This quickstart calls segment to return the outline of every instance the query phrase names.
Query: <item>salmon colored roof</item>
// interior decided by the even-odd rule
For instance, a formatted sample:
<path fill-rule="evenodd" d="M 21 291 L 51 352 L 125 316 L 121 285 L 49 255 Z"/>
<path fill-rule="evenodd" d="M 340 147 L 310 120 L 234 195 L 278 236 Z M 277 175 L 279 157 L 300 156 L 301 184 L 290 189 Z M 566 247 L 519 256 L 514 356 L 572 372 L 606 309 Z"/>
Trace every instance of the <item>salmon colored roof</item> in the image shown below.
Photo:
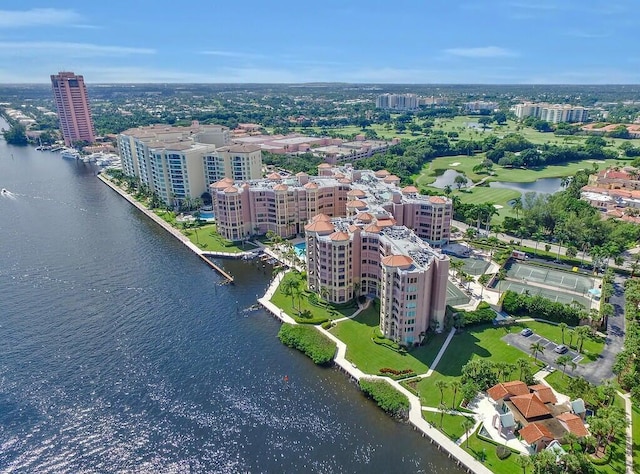
<path fill-rule="evenodd" d="M 384 178 L 384 182 L 387 183 L 391 183 L 394 181 L 399 181 L 400 179 L 398 176 L 394 175 L 389 175 Z"/>
<path fill-rule="evenodd" d="M 384 170 L 379 170 L 375 172 L 375 176 L 379 178 L 383 178 L 389 175 L 390 173 L 386 170 L 382 169 Z"/>
<path fill-rule="evenodd" d="M 298 172 L 295 176 L 297 177 L 301 177 L 308 176 L 308 174 L 304 172 L 300 171 L 302 172 Z"/>
<path fill-rule="evenodd" d="M 565 424 L 567 429 L 572 433 L 579 437 L 583 437 L 589 435 L 588 431 L 584 424 L 583 420 L 578 416 L 569 412 L 567 412 L 557 416 L 556 418 Z"/>
<path fill-rule="evenodd" d="M 224 193 L 227 194 L 235 193 L 239 191 L 238 190 L 237 188 L 233 186 L 230 186 L 225 189 L 224 188 Z"/>
<path fill-rule="evenodd" d="M 305 190 L 306 189 L 318 189 L 319 185 L 313 182 L 309 182 L 304 185 Z"/>
<path fill-rule="evenodd" d="M 499 383 L 497 384 L 487 390 L 487 394 L 495 401 L 501 400 L 506 396 L 511 396 L 524 395 L 529 393 L 529 390 L 525 383 L 520 381 L 509 381 L 511 382 Z"/>
<path fill-rule="evenodd" d="M 331 165 L 327 163 L 323 163 L 319 165 L 318 164 L 318 168 L 331 168 Z"/>
<path fill-rule="evenodd" d="M 321 220 L 317 220 L 306 225 L 305 228 L 306 231 L 322 233 L 326 233 L 334 231 L 334 225 L 329 222 Z"/>
<path fill-rule="evenodd" d="M 330 240 L 335 241 L 342 241 L 349 240 L 349 234 L 342 232 L 338 231 L 333 233 L 329 236 Z"/>
<path fill-rule="evenodd" d="M 339 179 L 339 182 L 343 184 L 350 184 L 351 182 L 351 180 L 347 178 L 341 178 L 343 179 Z"/>
<path fill-rule="evenodd" d="M 544 438 L 550 439 L 554 439 L 554 437 L 550 431 L 543 425 L 535 423 L 531 423 L 519 430 L 520 436 L 530 445 L 534 444 Z"/>
<path fill-rule="evenodd" d="M 378 226 L 375 224 L 371 224 L 364 228 L 365 233 L 366 232 L 371 233 L 376 233 L 376 234 L 381 232 L 382 228 Z"/>
<path fill-rule="evenodd" d="M 413 261 L 411 257 L 404 255 L 390 255 L 382 258 L 381 263 L 386 266 L 393 267 L 404 267 L 412 265 Z"/>
<path fill-rule="evenodd" d="M 550 403 L 557 404 L 557 399 L 551 388 L 543 384 L 534 385 L 528 387 L 535 393 L 542 403 Z"/>
<path fill-rule="evenodd" d="M 512 396 L 510 400 L 526 419 L 544 416 L 551 414 L 549 408 L 544 405 L 537 396 L 532 393 L 525 395 Z"/>
<path fill-rule="evenodd" d="M 364 223 L 367 223 L 372 221 L 373 217 L 371 214 L 364 212 L 359 214 L 355 217 L 359 220 Z"/>
<path fill-rule="evenodd" d="M 325 221 L 327 222 L 331 221 L 331 217 L 323 213 L 318 213 L 320 214 L 316 214 L 312 219 L 312 221 Z"/>
<path fill-rule="evenodd" d="M 270 180 L 278 180 L 282 178 L 283 177 L 279 174 L 275 172 L 274 172 L 270 174 L 266 177 Z"/>
<path fill-rule="evenodd" d="M 223 190 L 233 184 L 233 180 L 229 178 L 225 178 L 213 184 L 213 187 L 218 190 Z"/>
<path fill-rule="evenodd" d="M 414 194 L 419 192 L 419 190 L 414 186 L 410 185 L 403 188 L 402 191 L 403 194 Z"/>
<path fill-rule="evenodd" d="M 367 207 L 367 204 L 364 202 L 360 200 L 355 200 L 347 202 L 346 207 L 349 208 L 357 208 L 359 209 Z"/>
<path fill-rule="evenodd" d="M 391 218 L 383 218 L 377 220 L 377 225 L 380 227 L 389 227 L 395 225 L 396 222 L 395 219 Z"/>
<path fill-rule="evenodd" d="M 430 202 L 434 204 L 445 204 L 446 202 L 447 201 L 443 198 L 438 196 L 430 196 L 429 199 Z"/>
<path fill-rule="evenodd" d="M 363 190 L 359 189 L 352 189 L 354 190 L 350 190 L 347 194 L 347 196 L 358 197 L 362 197 L 366 196 L 366 194 Z"/>
<path fill-rule="evenodd" d="M 341 172 L 336 172 L 334 175 L 335 178 L 337 179 L 341 179 L 345 177 L 344 174 L 340 173 Z"/>
<path fill-rule="evenodd" d="M 272 188 L 276 191 L 286 191 L 288 188 L 289 187 L 285 184 L 279 184 L 277 185 L 276 185 Z"/>

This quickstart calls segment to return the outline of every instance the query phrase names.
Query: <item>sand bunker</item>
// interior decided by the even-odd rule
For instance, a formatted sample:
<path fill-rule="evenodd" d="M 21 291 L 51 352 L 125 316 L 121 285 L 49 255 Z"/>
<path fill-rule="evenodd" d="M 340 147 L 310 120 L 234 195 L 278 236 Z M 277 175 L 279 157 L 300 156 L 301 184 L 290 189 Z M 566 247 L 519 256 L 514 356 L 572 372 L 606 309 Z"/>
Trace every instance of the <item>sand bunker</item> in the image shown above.
<path fill-rule="evenodd" d="M 451 163 L 449 166 L 453 167 L 458 166 L 462 163 L 458 162 L 453 162 L 455 163 Z"/>

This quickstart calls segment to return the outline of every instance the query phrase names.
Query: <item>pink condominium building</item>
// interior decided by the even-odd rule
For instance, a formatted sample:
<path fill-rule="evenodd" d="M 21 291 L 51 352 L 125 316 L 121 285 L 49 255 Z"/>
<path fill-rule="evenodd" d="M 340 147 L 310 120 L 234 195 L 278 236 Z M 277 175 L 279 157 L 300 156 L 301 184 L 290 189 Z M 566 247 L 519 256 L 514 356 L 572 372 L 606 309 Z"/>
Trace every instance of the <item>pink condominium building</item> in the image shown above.
<path fill-rule="evenodd" d="M 95 133 L 85 83 L 82 75 L 76 75 L 72 72 L 59 72 L 59 74 L 51 76 L 52 89 L 60 123 L 60 127 L 63 137 L 66 146 L 71 146 L 74 141 L 85 141 L 92 144 L 95 140 Z"/>
<path fill-rule="evenodd" d="M 361 294 L 376 295 L 380 300 L 380 331 L 388 338 L 405 345 L 420 343 L 429 327 L 441 332 L 444 326 L 449 259 L 446 255 L 434 250 L 407 227 L 394 225 L 391 219 L 385 218 L 378 219 L 368 214 L 364 213 L 350 218 L 332 219 L 322 214 L 316 216 L 305 228 L 308 287 L 328 300 L 337 303 L 345 302 Z"/>
<path fill-rule="evenodd" d="M 230 178 L 225 178 L 210 185 L 219 234 L 230 240 L 239 240 L 272 231 L 284 238 L 304 233 L 306 224 L 317 214 L 325 214 L 331 217 L 352 217 L 363 214 L 382 223 L 389 222 L 393 225 L 405 226 L 415 231 L 418 237 L 428 242 L 431 246 L 439 247 L 449 242 L 452 211 L 451 200 L 443 197 L 420 195 L 415 186 L 399 187 L 400 179 L 386 171 L 355 170 L 349 163 L 343 166 L 333 166 L 325 163 L 318 166 L 318 176 L 310 176 L 305 173 L 299 173 L 295 176 L 284 177 L 274 172 L 265 179 L 236 182 Z"/>

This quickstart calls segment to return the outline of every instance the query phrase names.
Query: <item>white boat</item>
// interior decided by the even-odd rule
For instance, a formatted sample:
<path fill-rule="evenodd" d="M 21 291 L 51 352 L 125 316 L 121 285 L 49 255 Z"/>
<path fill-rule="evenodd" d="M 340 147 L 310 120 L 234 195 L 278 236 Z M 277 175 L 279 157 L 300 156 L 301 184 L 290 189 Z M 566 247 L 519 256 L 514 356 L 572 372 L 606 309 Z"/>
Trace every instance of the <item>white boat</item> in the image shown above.
<path fill-rule="evenodd" d="M 80 155 L 78 151 L 72 148 L 62 149 L 61 154 L 62 158 L 69 159 L 79 159 Z"/>
<path fill-rule="evenodd" d="M 8 194 L 8 190 L 4 188 L 2 188 L 0 192 L 0 194 L 4 195 L 7 194 Z"/>

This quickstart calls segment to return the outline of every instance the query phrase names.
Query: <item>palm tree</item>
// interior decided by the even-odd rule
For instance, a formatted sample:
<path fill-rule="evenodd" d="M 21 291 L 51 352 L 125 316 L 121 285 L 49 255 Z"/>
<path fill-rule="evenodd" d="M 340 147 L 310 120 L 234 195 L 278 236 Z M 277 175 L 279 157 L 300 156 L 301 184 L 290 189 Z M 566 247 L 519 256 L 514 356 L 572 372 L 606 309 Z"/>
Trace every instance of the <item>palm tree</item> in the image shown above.
<path fill-rule="evenodd" d="M 447 409 L 446 405 L 443 404 L 445 403 L 440 403 L 438 408 L 440 411 L 440 429 L 442 429 L 443 425 L 443 421 L 444 415 Z"/>
<path fill-rule="evenodd" d="M 537 362 L 537 356 L 538 354 L 543 352 L 544 351 L 544 347 L 542 344 L 538 342 L 539 343 L 531 343 L 530 348 L 531 352 Z"/>
<path fill-rule="evenodd" d="M 556 363 L 562 368 L 563 378 L 565 377 L 566 373 L 566 368 L 567 364 L 573 359 L 568 354 L 564 354 L 556 359 Z"/>
<path fill-rule="evenodd" d="M 458 390 L 463 386 L 459 380 L 453 380 L 450 384 L 451 389 L 453 390 L 453 394 L 452 409 L 455 409 L 456 403 L 456 398 Z"/>
<path fill-rule="evenodd" d="M 522 199 L 521 197 L 518 197 L 513 200 L 512 209 L 515 213 L 516 215 L 516 219 L 518 219 L 519 215 L 519 211 L 523 210 Z"/>
<path fill-rule="evenodd" d="M 572 345 L 573 340 L 575 333 L 575 331 L 571 329 L 569 329 L 568 328 L 567 333 L 569 337 L 569 347 L 573 346 Z"/>
<path fill-rule="evenodd" d="M 294 299 L 297 295 L 296 291 L 299 290 L 299 280 L 292 277 L 285 280 L 282 284 L 282 293 L 286 296 L 290 296 L 292 301 L 292 307 L 294 307 Z"/>
<path fill-rule="evenodd" d="M 529 362 L 527 359 L 523 358 L 519 358 L 516 362 L 516 366 L 520 371 L 519 381 L 520 379 L 522 382 L 523 376 L 523 371 L 529 368 Z"/>
<path fill-rule="evenodd" d="M 454 271 L 454 275 L 458 275 L 457 274 L 464 266 L 464 262 L 461 260 L 451 260 L 450 263 L 450 268 Z"/>
<path fill-rule="evenodd" d="M 582 351 L 584 340 L 591 332 L 591 328 L 587 326 L 579 326 L 575 331 L 577 335 L 577 339 L 576 343 L 578 346 L 578 352 L 582 354 Z"/>
<path fill-rule="evenodd" d="M 452 189 L 451 185 L 447 185 L 443 188 L 444 194 L 448 197 L 452 193 Z"/>
<path fill-rule="evenodd" d="M 474 425 L 475 425 L 473 421 L 468 418 L 466 418 L 461 422 L 461 426 L 465 432 L 466 438 L 466 444 L 467 450 L 469 447 L 469 439 L 470 435 L 469 432 L 473 429 Z"/>
<path fill-rule="evenodd" d="M 565 342 L 564 338 L 565 334 L 565 330 L 569 327 L 568 326 L 566 323 L 562 322 L 557 326 L 560 328 L 562 337 L 562 344 L 566 343 Z"/>
<path fill-rule="evenodd" d="M 442 405 L 443 403 L 444 389 L 448 387 L 448 383 L 445 381 L 441 379 L 440 379 L 435 382 L 435 386 L 440 390 L 441 395 L 440 404 Z"/>
<path fill-rule="evenodd" d="M 531 457 L 523 454 L 521 454 L 516 458 L 516 462 L 523 470 L 523 474 L 527 474 L 526 473 L 527 468 L 532 466 L 533 464 Z"/>
<path fill-rule="evenodd" d="M 490 280 L 491 277 L 488 274 L 484 273 L 478 279 L 478 283 L 482 284 L 481 285 L 481 293 L 480 298 L 482 298 L 484 288 Z"/>

